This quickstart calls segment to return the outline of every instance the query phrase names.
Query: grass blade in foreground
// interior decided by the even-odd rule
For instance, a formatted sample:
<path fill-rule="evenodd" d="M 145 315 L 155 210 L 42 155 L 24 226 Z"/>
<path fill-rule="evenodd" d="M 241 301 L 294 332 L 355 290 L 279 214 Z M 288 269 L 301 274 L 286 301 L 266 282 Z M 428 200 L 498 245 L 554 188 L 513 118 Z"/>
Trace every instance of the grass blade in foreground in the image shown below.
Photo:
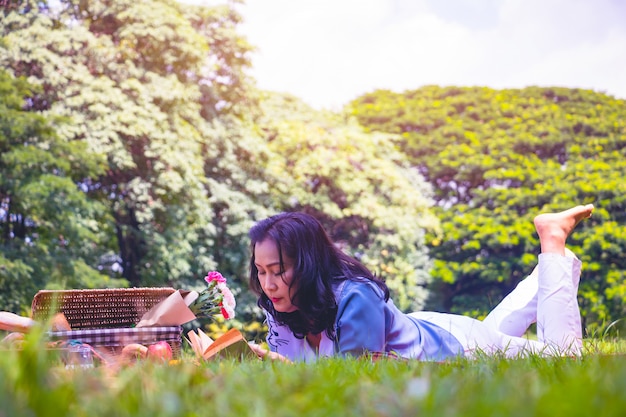
<path fill-rule="evenodd" d="M 316 364 L 290 364 L 254 361 L 243 362 L 223 361 L 196 364 L 191 352 L 184 351 L 180 363 L 169 366 L 145 362 L 113 372 L 105 367 L 71 370 L 63 368 L 49 351 L 44 350 L 33 334 L 20 351 L 4 350 L 0 355 L 0 416 L 164 416 L 330 416 L 553 416 L 566 415 L 624 416 L 626 408 L 626 355 L 591 354 L 581 359 L 534 357 L 516 360 L 489 358 L 472 361 L 460 360 L 443 364 L 384 360 L 374 363 L 363 360 L 334 358 L 320 361 Z"/>

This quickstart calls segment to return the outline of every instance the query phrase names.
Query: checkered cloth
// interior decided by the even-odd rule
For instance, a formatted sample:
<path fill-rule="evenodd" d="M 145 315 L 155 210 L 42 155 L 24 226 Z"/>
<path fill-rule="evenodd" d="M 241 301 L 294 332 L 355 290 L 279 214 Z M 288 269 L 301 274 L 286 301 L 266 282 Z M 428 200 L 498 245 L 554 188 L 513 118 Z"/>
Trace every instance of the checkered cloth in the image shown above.
<path fill-rule="evenodd" d="M 168 326 L 166 327 L 117 328 L 85 329 L 69 331 L 57 331 L 48 333 L 52 340 L 74 340 L 94 346 L 108 346 L 113 347 L 120 346 L 124 346 L 131 343 L 137 343 L 145 345 L 155 343 L 159 341 L 173 341 L 181 343 L 182 326 Z"/>

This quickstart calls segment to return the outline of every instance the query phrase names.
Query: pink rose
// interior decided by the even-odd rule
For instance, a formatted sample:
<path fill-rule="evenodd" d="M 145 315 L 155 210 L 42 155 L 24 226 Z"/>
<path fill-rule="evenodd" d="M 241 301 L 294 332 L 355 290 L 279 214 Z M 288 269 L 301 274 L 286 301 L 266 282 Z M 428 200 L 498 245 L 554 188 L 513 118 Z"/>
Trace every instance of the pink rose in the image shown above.
<path fill-rule="evenodd" d="M 205 278 L 205 281 L 209 284 L 214 281 L 218 283 L 225 283 L 226 279 L 222 276 L 220 272 L 216 271 L 210 271 Z"/>

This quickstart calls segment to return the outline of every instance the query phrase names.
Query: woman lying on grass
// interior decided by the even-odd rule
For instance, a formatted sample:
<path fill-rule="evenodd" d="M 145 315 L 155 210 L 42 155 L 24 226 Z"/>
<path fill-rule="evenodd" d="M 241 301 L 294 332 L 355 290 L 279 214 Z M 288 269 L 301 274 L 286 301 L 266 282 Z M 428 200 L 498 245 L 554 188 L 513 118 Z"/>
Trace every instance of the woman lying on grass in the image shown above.
<path fill-rule="evenodd" d="M 265 310 L 269 329 L 267 340 L 270 352 L 253 345 L 258 355 L 282 360 L 309 361 L 321 356 L 391 353 L 406 358 L 438 361 L 457 356 L 471 357 L 478 352 L 490 354 L 498 353 L 513 357 L 530 353 L 553 355 L 579 355 L 582 347 L 581 321 L 577 300 L 581 263 L 565 246 L 566 239 L 580 221 L 591 216 L 593 205 L 585 205 L 554 213 L 539 214 L 534 220 L 541 246 L 537 267 L 482 321 L 459 315 L 431 312 L 402 313 L 392 302 L 387 286 L 362 264 L 337 248 L 319 222 L 312 216 L 298 212 L 278 214 L 261 221 L 250 230 L 252 255 L 250 263 L 250 286 L 259 297 L 258 305 Z M 538 342 L 522 337 L 530 324 L 537 322 Z"/>

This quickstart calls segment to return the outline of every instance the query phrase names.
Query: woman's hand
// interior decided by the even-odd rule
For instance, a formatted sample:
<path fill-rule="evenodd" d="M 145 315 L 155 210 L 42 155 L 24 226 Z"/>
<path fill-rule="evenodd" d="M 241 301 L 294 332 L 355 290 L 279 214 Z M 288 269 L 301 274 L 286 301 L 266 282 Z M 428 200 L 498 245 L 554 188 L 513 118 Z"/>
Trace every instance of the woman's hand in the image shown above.
<path fill-rule="evenodd" d="M 0 311 L 0 330 L 4 330 L 12 332 L 28 333 L 31 328 L 35 325 L 35 321 L 27 317 L 17 315 L 11 312 L 4 311 Z"/>
<path fill-rule="evenodd" d="M 249 342 L 248 343 L 251 349 L 263 360 L 276 360 L 287 363 L 291 363 L 291 360 L 275 352 L 272 352 L 262 348 L 261 346 L 255 343 Z"/>

